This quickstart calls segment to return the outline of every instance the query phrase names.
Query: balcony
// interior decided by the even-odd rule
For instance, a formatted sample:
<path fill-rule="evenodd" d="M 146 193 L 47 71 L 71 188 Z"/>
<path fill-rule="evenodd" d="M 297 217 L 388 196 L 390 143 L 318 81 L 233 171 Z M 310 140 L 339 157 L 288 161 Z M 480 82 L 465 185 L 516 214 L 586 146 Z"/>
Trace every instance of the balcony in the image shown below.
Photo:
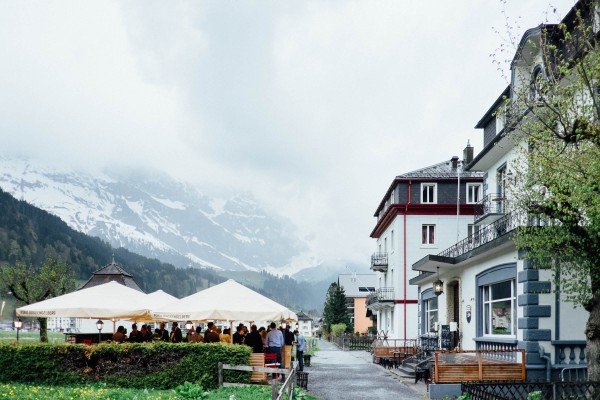
<path fill-rule="evenodd" d="M 379 310 L 388 307 L 393 307 L 394 303 L 394 298 L 395 296 L 393 287 L 383 287 L 378 289 L 374 292 L 370 293 L 366 301 L 366 306 L 373 310 Z"/>
<path fill-rule="evenodd" d="M 386 272 L 387 272 L 388 268 L 388 257 L 387 253 L 374 253 L 371 258 L 371 268 L 373 271 Z"/>
<path fill-rule="evenodd" d="M 484 196 L 482 200 L 475 205 L 474 210 L 474 221 L 476 225 L 487 225 L 492 223 L 504 216 L 508 211 L 508 201 L 504 194 L 495 193 L 491 193 Z"/>

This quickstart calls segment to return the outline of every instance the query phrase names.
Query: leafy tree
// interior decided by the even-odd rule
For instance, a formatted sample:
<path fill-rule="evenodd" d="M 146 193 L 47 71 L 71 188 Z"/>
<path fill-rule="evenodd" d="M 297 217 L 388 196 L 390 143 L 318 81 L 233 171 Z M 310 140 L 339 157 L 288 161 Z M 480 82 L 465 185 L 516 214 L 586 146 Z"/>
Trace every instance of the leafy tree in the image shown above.
<path fill-rule="evenodd" d="M 47 258 L 38 269 L 34 266 L 18 261 L 12 265 L 4 266 L 0 272 L 0 285 L 11 292 L 16 299 L 26 304 L 30 304 L 73 291 L 75 288 L 75 280 L 66 262 L 60 262 L 52 258 Z M 38 318 L 40 325 L 40 341 L 47 342 L 47 318 Z"/>
<path fill-rule="evenodd" d="M 572 21 L 545 27 L 538 42 L 529 44 L 538 48 L 544 68 L 530 76 L 518 76 L 514 81 L 527 82 L 511 96 L 503 113 L 513 139 L 519 149 L 516 161 L 516 179 L 509 183 L 511 197 L 526 214 L 530 223 L 518 230 L 515 239 L 516 244 L 537 267 L 553 270 L 556 290 L 560 290 L 562 298 L 584 307 L 590 314 L 585 330 L 587 339 L 586 354 L 590 380 L 600 380 L 600 90 L 600 50 L 592 26 L 592 13 L 587 7 L 588 2 L 582 2 L 583 6 L 575 13 Z M 593 8 L 599 6 L 598 0 L 591 2 Z M 519 69 L 519 63 L 514 63 L 513 68 Z"/>
<path fill-rule="evenodd" d="M 339 284 L 334 282 L 329 286 L 324 307 L 323 317 L 326 330 L 330 333 L 333 324 L 343 324 L 347 327 L 351 326 L 347 308 L 347 301 L 344 289 Z"/>

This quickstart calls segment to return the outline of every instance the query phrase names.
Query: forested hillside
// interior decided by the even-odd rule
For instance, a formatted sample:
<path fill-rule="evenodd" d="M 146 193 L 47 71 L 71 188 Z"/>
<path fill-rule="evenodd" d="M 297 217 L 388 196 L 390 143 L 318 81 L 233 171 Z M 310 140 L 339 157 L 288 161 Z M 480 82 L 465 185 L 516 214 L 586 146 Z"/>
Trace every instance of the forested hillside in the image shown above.
<path fill-rule="evenodd" d="M 18 260 L 38 265 L 49 255 L 66 261 L 72 269 L 77 279 L 88 279 L 94 271 L 109 263 L 113 253 L 116 261 L 132 274 L 139 285 L 147 292 L 161 289 L 178 297 L 182 297 L 223 281 L 227 278 L 220 275 L 214 270 L 203 268 L 179 268 L 155 259 L 149 259 L 122 248 L 114 249 L 108 244 L 97 238 L 88 236 L 72 229 L 59 218 L 14 197 L 0 189 L 0 263 L 13 263 Z M 312 287 L 303 287 L 296 281 L 288 277 L 281 278 L 265 273 L 254 273 L 260 279 L 250 286 L 262 293 L 288 306 L 296 309 L 319 308 L 322 302 L 320 293 L 316 298 Z M 235 272 L 229 272 L 228 276 L 236 279 Z"/>

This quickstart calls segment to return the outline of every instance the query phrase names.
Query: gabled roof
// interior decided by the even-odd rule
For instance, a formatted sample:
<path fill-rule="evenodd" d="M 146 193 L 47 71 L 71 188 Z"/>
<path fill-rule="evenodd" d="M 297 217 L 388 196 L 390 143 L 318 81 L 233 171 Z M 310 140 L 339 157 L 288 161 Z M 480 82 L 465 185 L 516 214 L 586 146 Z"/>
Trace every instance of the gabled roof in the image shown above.
<path fill-rule="evenodd" d="M 298 321 L 312 321 L 313 319 L 305 313 L 302 311 L 301 311 L 297 313 Z"/>
<path fill-rule="evenodd" d="M 114 281 L 128 287 L 144 293 L 144 292 L 134 280 L 132 275 L 127 272 L 113 261 L 104 267 L 94 272 L 92 276 L 80 289 L 84 289 Z"/>

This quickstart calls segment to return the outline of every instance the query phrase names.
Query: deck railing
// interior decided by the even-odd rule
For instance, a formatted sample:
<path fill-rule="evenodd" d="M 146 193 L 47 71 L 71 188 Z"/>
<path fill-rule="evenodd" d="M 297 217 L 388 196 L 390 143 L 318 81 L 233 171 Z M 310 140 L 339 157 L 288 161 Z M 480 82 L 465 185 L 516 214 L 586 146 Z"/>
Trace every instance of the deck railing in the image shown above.
<path fill-rule="evenodd" d="M 386 253 L 374 253 L 371 257 L 371 269 L 375 271 L 386 272 L 388 267 L 388 254 Z"/>
<path fill-rule="evenodd" d="M 375 292 L 371 293 L 367 296 L 366 303 L 366 307 L 374 305 L 378 303 L 387 302 L 393 302 L 395 297 L 394 287 L 382 287 L 375 290 Z"/>
<path fill-rule="evenodd" d="M 494 382 L 478 383 L 472 382 L 466 383 L 462 383 L 461 390 L 463 394 L 469 394 L 470 400 L 527 400 L 531 398 L 530 394 L 534 392 L 540 392 L 540 398 L 546 400 L 597 399 L 600 392 L 600 382 L 585 381 L 583 382 L 541 382 Z"/>
<path fill-rule="evenodd" d="M 508 201 L 505 195 L 500 193 L 489 193 L 484 196 L 481 201 L 475 204 L 474 211 L 474 219 L 476 220 L 486 215 L 491 214 L 503 214 L 507 213 L 508 209 Z"/>

